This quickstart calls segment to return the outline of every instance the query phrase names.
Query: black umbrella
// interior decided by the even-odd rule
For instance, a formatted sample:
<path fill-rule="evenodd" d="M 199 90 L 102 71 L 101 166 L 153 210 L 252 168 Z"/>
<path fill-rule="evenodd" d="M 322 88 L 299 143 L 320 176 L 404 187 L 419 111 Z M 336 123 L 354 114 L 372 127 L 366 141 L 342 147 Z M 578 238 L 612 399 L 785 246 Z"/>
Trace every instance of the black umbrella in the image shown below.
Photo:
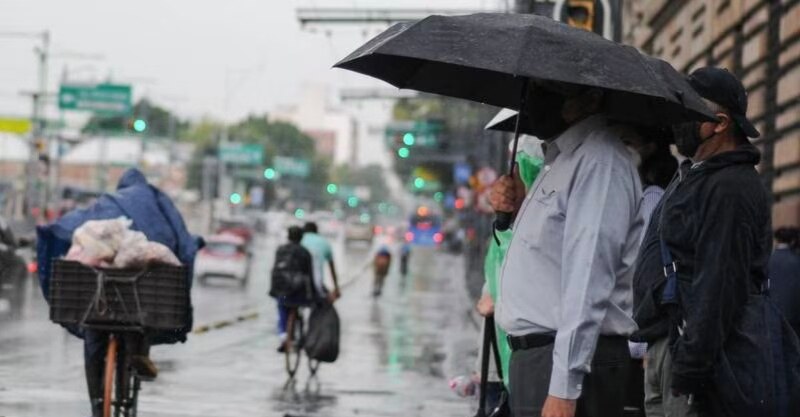
<path fill-rule="evenodd" d="M 664 77 L 665 72 L 678 73 L 668 64 L 651 65 L 652 60 L 631 47 L 617 44 L 593 33 L 571 27 L 548 18 L 534 15 L 485 13 L 461 16 L 431 16 L 414 23 L 402 23 L 394 25 L 340 61 L 335 66 L 379 78 L 397 87 L 461 98 L 506 108 L 519 109 L 524 107 L 528 82 L 551 81 L 601 88 L 606 91 L 604 103 L 606 113 L 646 124 L 668 124 L 691 120 L 713 120 L 713 115 L 682 77 Z"/>

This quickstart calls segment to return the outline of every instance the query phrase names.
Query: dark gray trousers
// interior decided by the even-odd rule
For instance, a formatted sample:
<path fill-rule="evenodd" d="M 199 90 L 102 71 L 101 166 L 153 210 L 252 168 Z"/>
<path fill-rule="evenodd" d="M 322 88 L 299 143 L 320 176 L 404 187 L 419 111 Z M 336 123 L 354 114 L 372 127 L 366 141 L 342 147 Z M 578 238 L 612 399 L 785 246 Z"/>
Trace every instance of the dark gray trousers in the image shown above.
<path fill-rule="evenodd" d="M 585 376 L 581 396 L 577 401 L 576 417 L 622 417 L 624 412 L 625 396 L 625 388 L 630 359 L 627 341 L 624 337 L 604 337 L 600 336 L 591 366 L 591 373 Z M 513 417 L 540 417 L 544 403 L 548 394 L 552 366 L 553 344 L 541 347 L 514 351 L 511 356 L 509 381 L 510 391 L 510 405 Z"/>

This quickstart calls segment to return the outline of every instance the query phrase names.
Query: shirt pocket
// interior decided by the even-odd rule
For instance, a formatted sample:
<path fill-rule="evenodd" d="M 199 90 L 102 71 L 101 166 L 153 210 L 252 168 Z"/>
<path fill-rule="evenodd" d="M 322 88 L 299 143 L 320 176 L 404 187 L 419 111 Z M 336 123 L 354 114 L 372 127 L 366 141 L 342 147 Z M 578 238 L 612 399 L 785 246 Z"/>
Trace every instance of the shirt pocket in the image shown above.
<path fill-rule="evenodd" d="M 524 215 L 529 218 L 525 220 L 525 226 L 520 232 L 522 240 L 529 249 L 537 250 L 540 254 L 553 259 L 560 258 L 561 247 L 565 217 L 559 199 L 561 193 L 551 185 L 543 184 L 535 192 Z"/>

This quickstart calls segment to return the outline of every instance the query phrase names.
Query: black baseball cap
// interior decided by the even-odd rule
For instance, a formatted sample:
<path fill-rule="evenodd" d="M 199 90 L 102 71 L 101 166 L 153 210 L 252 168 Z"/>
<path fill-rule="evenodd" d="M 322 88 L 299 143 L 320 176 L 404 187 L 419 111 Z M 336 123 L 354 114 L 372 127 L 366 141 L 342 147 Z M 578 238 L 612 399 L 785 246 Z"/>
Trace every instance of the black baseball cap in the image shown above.
<path fill-rule="evenodd" d="M 735 76 L 726 69 L 714 67 L 705 67 L 695 70 L 688 78 L 689 83 L 701 97 L 725 107 L 730 113 L 732 118 L 747 137 L 756 138 L 761 135 L 746 116 L 748 104 L 747 94 L 743 85 Z"/>

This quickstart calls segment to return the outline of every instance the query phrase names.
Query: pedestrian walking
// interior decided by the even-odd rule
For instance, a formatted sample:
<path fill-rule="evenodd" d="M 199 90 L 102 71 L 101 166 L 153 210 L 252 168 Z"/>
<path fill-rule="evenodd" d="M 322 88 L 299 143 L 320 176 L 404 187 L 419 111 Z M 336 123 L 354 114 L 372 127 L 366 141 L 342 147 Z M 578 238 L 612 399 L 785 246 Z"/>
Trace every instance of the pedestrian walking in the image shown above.
<path fill-rule="evenodd" d="M 770 292 L 775 302 L 791 325 L 796 334 L 800 335 L 800 230 L 796 227 L 781 227 L 774 232 L 775 249 L 770 258 L 768 266 L 770 285 Z"/>
<path fill-rule="evenodd" d="M 741 409 L 735 414 L 730 413 L 723 398 L 731 398 L 737 387 L 743 395 L 758 399 L 757 377 L 749 381 L 740 380 L 741 386 L 719 386 L 714 376 L 726 371 L 718 366 L 725 345 L 748 329 L 739 329 L 737 319 L 745 313 L 749 297 L 766 278 L 765 273 L 771 245 L 769 197 L 755 168 L 760 160 L 760 153 L 746 138 L 760 135 L 746 117 L 747 97 L 741 82 L 726 70 L 708 67 L 697 70 L 689 78 L 690 83 L 716 114 L 718 121 L 685 123 L 674 127 L 675 142 L 680 153 L 686 158 L 654 212 L 639 253 L 634 281 L 636 313 L 635 318 L 640 327 L 633 339 L 649 344 L 646 369 L 646 411 L 648 416 L 750 416 L 749 411 Z M 755 356 L 730 358 L 741 366 L 761 366 Z M 749 369 L 750 375 L 758 375 L 762 369 Z M 769 340 L 759 340 L 765 351 Z M 679 306 L 671 305 L 676 298 Z"/>
<path fill-rule="evenodd" d="M 500 327 L 508 333 L 512 351 L 510 365 L 510 404 L 515 417 L 597 416 L 613 417 L 622 415 L 625 401 L 624 382 L 630 360 L 627 338 L 636 328 L 631 316 L 631 280 L 642 227 L 640 210 L 641 186 L 632 157 L 622 142 L 620 127 L 611 125 L 600 109 L 604 96 L 603 90 L 553 83 L 535 84 L 536 98 L 526 110 L 533 133 L 546 141 L 543 170 L 527 193 L 518 175 L 503 177 L 493 185 L 490 200 L 495 211 L 514 213 L 513 233 L 501 275 L 496 317 Z"/>
<path fill-rule="evenodd" d="M 304 233 L 300 227 L 293 226 L 288 229 L 288 242 L 277 249 L 271 275 L 271 286 L 269 294 L 276 299 L 278 310 L 278 330 L 280 341 L 278 352 L 283 353 L 286 349 L 286 335 L 288 319 L 292 309 L 313 303 L 318 296 L 313 286 L 313 263 L 311 253 L 300 244 Z"/>
<path fill-rule="evenodd" d="M 332 302 L 338 299 L 341 295 L 331 246 L 327 239 L 318 234 L 318 227 L 316 223 L 312 222 L 307 222 L 304 226 L 303 230 L 304 232 L 301 244 L 311 253 L 313 261 L 313 276 L 315 289 L 321 298 L 326 298 Z M 327 289 L 324 283 L 325 271 L 324 273 L 326 263 L 329 266 L 334 286 L 333 292 Z"/>

